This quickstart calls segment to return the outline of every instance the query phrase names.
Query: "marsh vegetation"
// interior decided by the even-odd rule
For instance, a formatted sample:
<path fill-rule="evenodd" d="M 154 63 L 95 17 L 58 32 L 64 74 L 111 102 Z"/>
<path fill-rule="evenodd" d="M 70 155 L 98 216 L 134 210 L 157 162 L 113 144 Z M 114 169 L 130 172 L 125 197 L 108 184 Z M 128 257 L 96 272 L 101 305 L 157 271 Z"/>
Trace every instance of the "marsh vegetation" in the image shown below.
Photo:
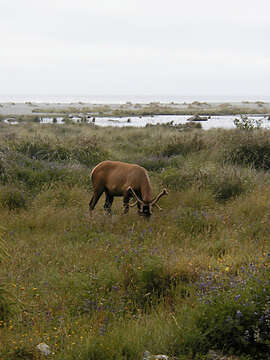
<path fill-rule="evenodd" d="M 162 353 L 178 359 L 205 359 L 209 350 L 219 350 L 243 360 L 270 358 L 270 285 L 269 281 L 270 247 L 269 239 L 270 223 L 270 132 L 264 129 L 207 130 L 193 129 L 183 132 L 168 126 L 154 126 L 143 128 L 93 128 L 84 124 L 42 125 L 31 123 L 13 127 L 7 124 L 0 124 L 0 215 L 1 219 L 0 264 L 0 359 L 37 359 L 41 357 L 36 346 L 42 342 L 48 344 L 52 352 L 47 358 L 52 359 L 80 360 L 142 359 L 145 349 L 155 354 Z M 164 212 L 155 211 L 149 222 L 137 215 L 135 208 L 123 216 L 122 199 L 116 199 L 111 216 L 104 216 L 103 201 L 99 202 L 92 217 L 87 212 L 92 190 L 89 175 L 91 168 L 104 159 L 118 160 L 143 165 L 148 171 L 155 194 L 162 187 L 167 187 L 170 195 L 159 202 Z"/>

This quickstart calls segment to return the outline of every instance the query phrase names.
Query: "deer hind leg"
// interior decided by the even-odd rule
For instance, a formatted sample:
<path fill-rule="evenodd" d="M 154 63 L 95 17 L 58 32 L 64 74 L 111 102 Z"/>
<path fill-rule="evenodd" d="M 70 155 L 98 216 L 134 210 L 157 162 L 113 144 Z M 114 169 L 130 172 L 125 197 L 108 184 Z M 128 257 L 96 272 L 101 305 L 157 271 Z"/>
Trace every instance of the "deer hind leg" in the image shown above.
<path fill-rule="evenodd" d="M 112 196 L 106 192 L 106 199 L 104 204 L 104 208 L 105 212 L 109 215 L 111 214 L 111 208 L 114 198 L 113 196 Z"/>
<path fill-rule="evenodd" d="M 89 203 L 89 207 L 90 213 L 93 211 L 99 199 L 103 193 L 103 191 L 97 191 L 95 190 L 93 195 Z"/>

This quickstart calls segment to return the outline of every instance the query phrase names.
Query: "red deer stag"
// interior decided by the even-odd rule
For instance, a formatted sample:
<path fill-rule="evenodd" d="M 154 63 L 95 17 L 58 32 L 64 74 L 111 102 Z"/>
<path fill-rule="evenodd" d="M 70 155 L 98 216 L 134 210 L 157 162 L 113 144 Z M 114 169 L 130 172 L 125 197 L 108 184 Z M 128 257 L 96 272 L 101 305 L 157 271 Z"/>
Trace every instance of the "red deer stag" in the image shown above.
<path fill-rule="evenodd" d="M 137 205 L 139 214 L 148 217 L 152 215 L 152 207 L 155 206 L 161 210 L 157 203 L 161 196 L 169 194 L 165 188 L 154 200 L 152 197 L 152 190 L 149 177 L 147 172 L 142 166 L 116 161 L 103 161 L 94 168 L 91 173 L 91 178 L 94 190 L 94 193 L 89 204 L 90 214 L 94 209 L 94 208 L 104 191 L 106 195 L 104 207 L 105 211 L 110 215 L 114 196 L 123 196 L 124 209 L 124 213 L 127 213 L 129 209 L 129 201 L 132 196 L 135 198 L 135 202 L 130 207 Z"/>

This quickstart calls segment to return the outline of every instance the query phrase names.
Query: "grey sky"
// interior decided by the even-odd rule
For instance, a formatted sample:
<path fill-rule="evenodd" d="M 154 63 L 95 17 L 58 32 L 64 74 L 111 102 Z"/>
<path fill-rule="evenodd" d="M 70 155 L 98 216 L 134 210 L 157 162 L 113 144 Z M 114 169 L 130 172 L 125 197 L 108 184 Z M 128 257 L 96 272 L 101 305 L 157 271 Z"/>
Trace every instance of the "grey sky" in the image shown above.
<path fill-rule="evenodd" d="M 75 0 L 0 0 L 0 29 L 1 47 L 0 70 L 0 94 L 192 94 L 269 95 L 270 73 L 270 0 L 264 0 L 202 0 Z"/>

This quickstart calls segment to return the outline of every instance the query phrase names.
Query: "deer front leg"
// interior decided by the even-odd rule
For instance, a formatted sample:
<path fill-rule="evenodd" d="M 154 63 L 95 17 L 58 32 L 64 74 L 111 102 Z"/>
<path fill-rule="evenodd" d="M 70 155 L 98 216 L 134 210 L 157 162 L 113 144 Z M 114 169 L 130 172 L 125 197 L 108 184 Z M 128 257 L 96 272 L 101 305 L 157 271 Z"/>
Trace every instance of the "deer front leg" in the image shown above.
<path fill-rule="evenodd" d="M 129 193 L 126 193 L 124 196 L 123 200 L 124 210 L 124 214 L 128 213 L 129 211 L 129 201 L 131 197 Z"/>
<path fill-rule="evenodd" d="M 105 212 L 109 215 L 111 214 L 111 207 L 114 199 L 115 198 L 107 193 L 106 194 L 106 198 L 105 202 L 104 207 Z"/>

